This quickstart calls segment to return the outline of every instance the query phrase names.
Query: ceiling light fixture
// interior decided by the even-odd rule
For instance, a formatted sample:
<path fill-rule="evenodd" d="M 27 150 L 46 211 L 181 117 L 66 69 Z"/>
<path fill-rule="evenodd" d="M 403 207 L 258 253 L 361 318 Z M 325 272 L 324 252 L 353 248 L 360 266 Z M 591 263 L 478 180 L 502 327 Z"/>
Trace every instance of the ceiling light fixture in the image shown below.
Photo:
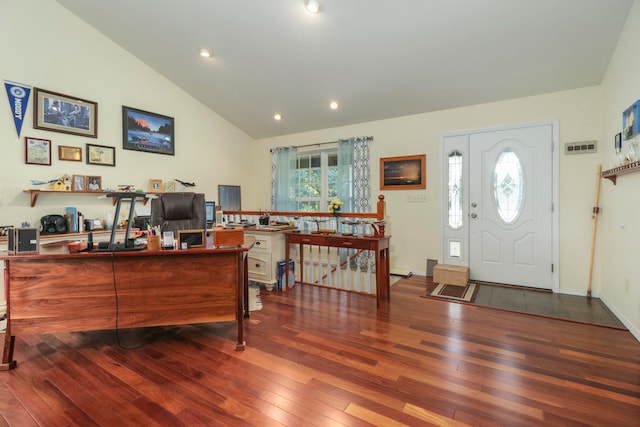
<path fill-rule="evenodd" d="M 315 14 L 319 13 L 322 9 L 323 7 L 322 0 L 304 0 L 305 8 L 309 13 Z"/>
<path fill-rule="evenodd" d="M 329 105 L 329 107 L 333 110 L 334 110 L 338 109 L 338 105 L 339 106 L 337 102 L 336 101 L 332 101 Z"/>
<path fill-rule="evenodd" d="M 279 121 L 282 119 L 282 115 L 278 113 L 277 112 L 274 116 L 274 120 Z"/>
<path fill-rule="evenodd" d="M 205 58 L 210 58 L 212 55 L 210 51 L 208 49 L 202 48 L 199 52 L 200 56 L 204 57 Z"/>

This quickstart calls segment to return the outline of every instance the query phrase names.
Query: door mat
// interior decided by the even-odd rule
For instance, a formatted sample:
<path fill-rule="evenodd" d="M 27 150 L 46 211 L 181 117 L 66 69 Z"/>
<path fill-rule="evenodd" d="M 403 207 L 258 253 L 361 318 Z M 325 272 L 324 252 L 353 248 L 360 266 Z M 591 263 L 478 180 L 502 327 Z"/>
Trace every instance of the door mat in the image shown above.
<path fill-rule="evenodd" d="M 454 285 L 441 283 L 429 294 L 426 296 L 448 299 L 467 302 L 474 302 L 478 287 L 475 283 L 469 283 L 466 285 Z"/>

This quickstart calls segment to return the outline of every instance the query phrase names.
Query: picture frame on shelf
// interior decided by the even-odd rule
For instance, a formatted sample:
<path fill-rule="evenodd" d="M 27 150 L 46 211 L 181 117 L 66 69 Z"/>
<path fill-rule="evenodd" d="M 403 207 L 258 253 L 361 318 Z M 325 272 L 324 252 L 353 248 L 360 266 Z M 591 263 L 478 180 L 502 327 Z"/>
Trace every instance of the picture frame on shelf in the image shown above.
<path fill-rule="evenodd" d="M 163 191 L 162 180 L 160 179 L 150 179 L 149 186 L 149 192 L 152 193 L 160 193 Z"/>
<path fill-rule="evenodd" d="M 115 166 L 116 160 L 115 147 L 92 144 L 86 144 L 86 164 L 109 166 Z"/>
<path fill-rule="evenodd" d="M 51 140 L 41 139 L 39 138 L 25 137 L 25 161 L 27 164 L 46 165 L 51 165 Z"/>
<path fill-rule="evenodd" d="M 72 191 L 87 191 L 86 176 L 82 175 L 76 175 L 74 174 L 72 178 Z"/>
<path fill-rule="evenodd" d="M 622 133 L 619 133 L 615 135 L 614 140 L 614 146 L 615 152 L 616 154 L 620 154 L 622 150 Z"/>
<path fill-rule="evenodd" d="M 393 157 L 380 158 L 380 190 L 407 190 L 426 189 L 426 154 L 417 155 Z"/>
<path fill-rule="evenodd" d="M 176 190 L 176 182 L 172 180 L 171 180 L 164 183 L 164 192 L 175 192 Z"/>
<path fill-rule="evenodd" d="M 87 176 L 86 179 L 86 191 L 93 191 L 97 192 L 102 191 L 102 180 L 101 176 Z"/>
<path fill-rule="evenodd" d="M 123 124 L 123 149 L 169 155 L 175 155 L 175 119 L 171 117 L 130 107 L 122 106 Z"/>
<path fill-rule="evenodd" d="M 64 161 L 75 161 L 82 162 L 82 150 L 80 147 L 68 146 L 64 146 L 60 145 L 58 148 L 58 159 Z"/>
<path fill-rule="evenodd" d="M 46 90 L 41 88 L 34 88 L 34 121 L 33 128 L 95 138 L 98 134 L 97 129 L 98 103 L 80 98 Z"/>

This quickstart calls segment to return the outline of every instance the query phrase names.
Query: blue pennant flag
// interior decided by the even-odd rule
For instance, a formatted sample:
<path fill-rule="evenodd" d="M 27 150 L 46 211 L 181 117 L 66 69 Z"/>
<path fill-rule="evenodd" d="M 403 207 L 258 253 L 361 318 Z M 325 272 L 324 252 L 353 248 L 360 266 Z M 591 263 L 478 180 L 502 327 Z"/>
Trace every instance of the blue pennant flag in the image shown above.
<path fill-rule="evenodd" d="M 7 93 L 18 136 L 19 138 L 20 135 L 24 117 L 27 107 L 31 89 L 31 86 L 28 86 L 13 82 L 7 81 L 5 79 L 5 86 Z"/>

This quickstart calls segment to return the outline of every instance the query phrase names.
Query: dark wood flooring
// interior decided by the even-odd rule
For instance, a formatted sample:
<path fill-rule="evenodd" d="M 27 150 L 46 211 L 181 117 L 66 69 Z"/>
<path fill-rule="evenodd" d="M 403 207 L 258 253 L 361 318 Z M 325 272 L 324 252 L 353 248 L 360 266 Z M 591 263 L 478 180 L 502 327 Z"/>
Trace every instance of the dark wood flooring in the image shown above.
<path fill-rule="evenodd" d="M 417 276 L 399 281 L 391 288 L 391 304 L 377 309 L 372 297 L 301 285 L 284 294 L 261 292 L 263 308 L 246 321 L 247 350 L 235 352 L 234 329 L 229 323 L 119 331 L 119 346 L 115 331 L 33 335 L 16 337 L 17 369 L 0 373 L 0 426 L 369 426 L 475 425 L 496 426 L 636 426 L 640 419 L 640 344 L 628 331 L 420 297 L 425 293 L 424 278 Z"/>

